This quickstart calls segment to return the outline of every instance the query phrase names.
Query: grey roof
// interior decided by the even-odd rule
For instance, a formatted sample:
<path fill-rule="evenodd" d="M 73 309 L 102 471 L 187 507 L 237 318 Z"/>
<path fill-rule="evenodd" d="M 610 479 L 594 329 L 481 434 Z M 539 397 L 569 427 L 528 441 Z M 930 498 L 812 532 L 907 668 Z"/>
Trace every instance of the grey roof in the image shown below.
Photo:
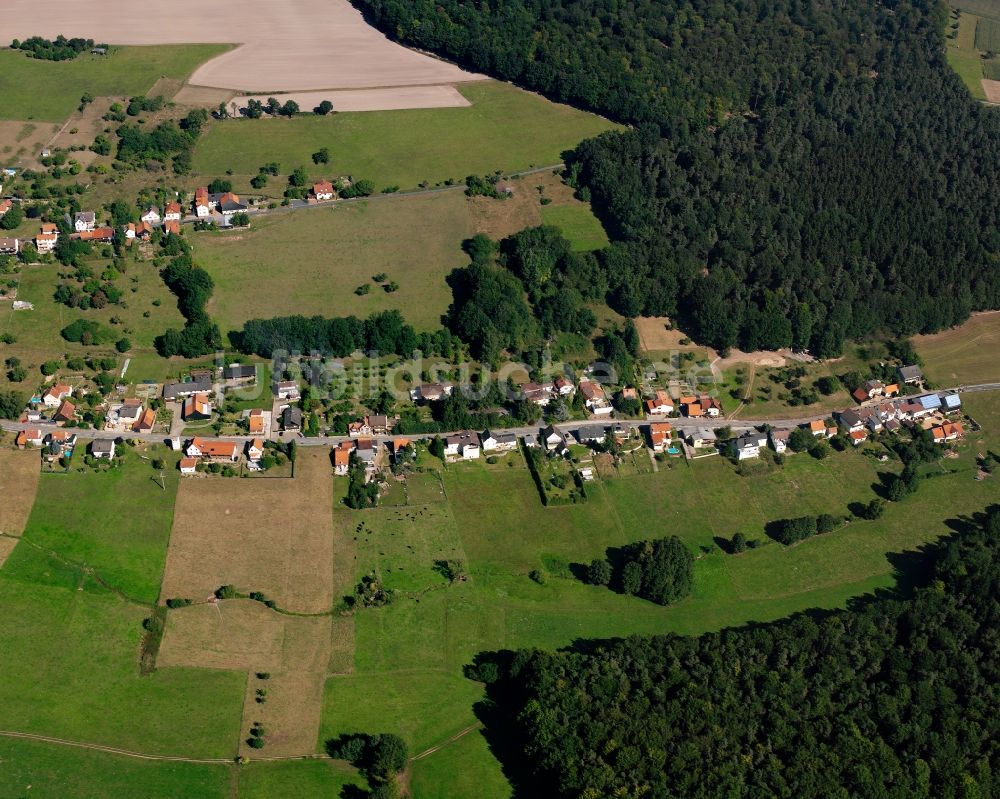
<path fill-rule="evenodd" d="M 236 363 L 228 365 L 224 369 L 224 376 L 226 380 L 252 378 L 256 376 L 256 366 L 253 364 L 243 364 Z"/>
<path fill-rule="evenodd" d="M 751 447 L 759 447 L 766 441 L 766 437 L 759 433 L 753 432 L 747 432 L 742 434 L 735 439 L 735 446 L 739 449 L 743 449 Z"/>
<path fill-rule="evenodd" d="M 242 211 L 247 210 L 248 206 L 242 203 L 231 200 L 221 201 L 221 195 L 219 195 L 220 200 L 216 200 L 219 210 L 224 212 L 229 211 Z"/>
<path fill-rule="evenodd" d="M 479 446 L 479 439 L 476 433 L 469 431 L 463 431 L 446 437 L 445 441 L 449 445 L 456 445 L 465 446 L 470 445 Z"/>
<path fill-rule="evenodd" d="M 199 376 L 198 378 L 186 382 L 170 383 L 165 384 L 163 388 L 163 397 L 168 400 L 196 393 L 204 393 L 212 390 L 212 381 L 210 377 L 204 376 Z"/>
<path fill-rule="evenodd" d="M 945 407 L 950 409 L 953 408 L 957 408 L 961 406 L 961 399 L 958 393 L 943 394 L 941 398 Z"/>
<path fill-rule="evenodd" d="M 853 427 L 860 424 L 864 421 L 864 417 L 856 410 L 852 409 L 848 409 L 838 414 L 840 422 L 849 427 Z"/>
<path fill-rule="evenodd" d="M 287 428 L 292 426 L 301 427 L 302 421 L 302 410 L 296 406 L 288 406 L 284 411 L 282 415 L 282 425 Z"/>
<path fill-rule="evenodd" d="M 91 211 L 82 211 L 76 213 L 74 217 L 74 221 L 82 221 L 91 224 L 95 222 L 96 217 L 95 212 Z"/>
<path fill-rule="evenodd" d="M 898 371 L 900 378 L 905 381 L 912 380 L 916 380 L 922 378 L 922 369 L 917 365 L 907 365 L 899 368 Z"/>
<path fill-rule="evenodd" d="M 584 425 L 577 429 L 577 436 L 580 441 L 603 439 L 606 435 L 606 427 L 602 425 Z"/>
<path fill-rule="evenodd" d="M 91 451 L 95 454 L 112 454 L 115 448 L 115 442 L 111 439 L 95 439 L 91 444 Z"/>

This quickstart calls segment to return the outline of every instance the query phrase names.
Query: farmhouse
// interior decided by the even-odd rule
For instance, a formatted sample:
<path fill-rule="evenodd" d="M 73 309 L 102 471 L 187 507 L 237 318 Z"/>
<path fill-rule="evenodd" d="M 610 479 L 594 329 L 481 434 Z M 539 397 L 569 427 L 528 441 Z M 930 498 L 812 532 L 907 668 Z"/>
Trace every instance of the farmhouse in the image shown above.
<path fill-rule="evenodd" d="M 212 382 L 210 377 L 206 376 L 200 376 L 197 378 L 184 382 L 168 383 L 163 386 L 162 395 L 164 399 L 169 401 L 191 396 L 195 394 L 203 394 L 211 392 L 212 388 Z"/>
<path fill-rule="evenodd" d="M 480 456 L 480 446 L 479 439 L 476 433 L 469 431 L 462 431 L 445 438 L 445 456 L 460 457 L 465 460 L 478 459 Z"/>
<path fill-rule="evenodd" d="M 228 385 L 251 385 L 255 383 L 257 372 L 255 364 L 247 364 L 233 363 L 224 367 L 223 372 L 223 378 Z"/>
<path fill-rule="evenodd" d="M 81 211 L 74 214 L 74 228 L 76 232 L 94 231 L 96 223 L 96 214 L 92 211 Z"/>
<path fill-rule="evenodd" d="M 57 383 L 48 388 L 42 396 L 42 402 L 45 407 L 54 408 L 58 407 L 65 398 L 72 396 L 72 388 L 68 385 Z"/>
<path fill-rule="evenodd" d="M 102 227 L 84 231 L 73 235 L 81 241 L 92 241 L 108 243 L 114 241 L 114 229 L 110 227 Z"/>
<path fill-rule="evenodd" d="M 211 418 L 212 412 L 212 406 L 207 394 L 196 394 L 187 398 L 183 405 L 182 413 L 185 420 L 206 420 Z"/>
<path fill-rule="evenodd" d="M 32 429 L 31 428 L 20 431 L 15 438 L 15 445 L 20 449 L 24 449 L 29 445 L 37 447 L 42 445 L 44 441 L 44 435 L 42 431 L 38 429 Z"/>
<path fill-rule="evenodd" d="M 212 196 L 216 209 L 222 213 L 224 217 L 228 217 L 236 213 L 247 211 L 248 206 L 240 201 L 239 196 L 231 192 L 226 192 L 221 194 Z"/>
<path fill-rule="evenodd" d="M 113 459 L 115 455 L 116 444 L 114 440 L 110 439 L 95 439 L 90 446 L 91 455 L 95 458 L 100 459 Z"/>
<path fill-rule="evenodd" d="M 239 455 L 238 442 L 194 437 L 188 445 L 185 451 L 189 458 L 197 458 L 215 461 L 237 462 Z"/>
<path fill-rule="evenodd" d="M 760 456 L 760 449 L 766 445 L 767 438 L 764 434 L 753 431 L 750 431 L 742 434 L 733 440 L 732 445 L 733 451 L 739 461 L 751 458 L 756 458 Z"/>
<path fill-rule="evenodd" d="M 314 184 L 312 190 L 313 198 L 317 201 L 323 201 L 332 200 L 334 196 L 334 186 L 328 181 L 321 181 Z"/>
<path fill-rule="evenodd" d="M 16 238 L 2 237 L 4 238 L 0 238 L 0 254 L 7 255 L 16 255 L 20 250 L 20 241 Z"/>
<path fill-rule="evenodd" d="M 517 448 L 517 439 L 515 434 L 502 432 L 493 433 L 489 430 L 485 430 L 480 437 L 482 452 L 506 452 L 511 451 Z"/>

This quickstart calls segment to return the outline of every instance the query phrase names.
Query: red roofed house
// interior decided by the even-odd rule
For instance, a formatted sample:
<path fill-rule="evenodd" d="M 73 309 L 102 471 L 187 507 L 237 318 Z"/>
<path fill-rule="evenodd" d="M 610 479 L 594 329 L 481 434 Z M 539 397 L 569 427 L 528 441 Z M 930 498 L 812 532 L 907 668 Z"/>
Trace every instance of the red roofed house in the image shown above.
<path fill-rule="evenodd" d="M 211 460 L 221 460 L 236 462 L 239 456 L 238 442 L 195 437 L 189 444 L 186 450 L 187 456 L 191 458 L 201 458 Z"/>
<path fill-rule="evenodd" d="M 74 404 L 68 400 L 64 400 L 53 415 L 51 420 L 57 423 L 64 423 L 73 420 L 75 417 L 76 410 Z"/>
<path fill-rule="evenodd" d="M 44 435 L 42 431 L 38 429 L 27 429 L 19 432 L 16 437 L 15 442 L 16 446 L 20 449 L 25 449 L 26 445 L 41 446 L 44 441 Z"/>
<path fill-rule="evenodd" d="M 156 414 L 154 410 L 150 408 L 146 408 L 133 425 L 132 430 L 136 432 L 147 432 L 151 431 L 156 419 Z"/>
<path fill-rule="evenodd" d="M 42 402 L 46 407 L 55 408 L 59 406 L 66 398 L 72 396 L 72 388 L 68 385 L 57 383 L 48 388 L 44 393 L 42 397 Z"/>
<path fill-rule="evenodd" d="M 671 439 L 671 433 L 672 429 L 670 423 L 654 423 L 649 425 L 649 435 L 652 448 L 655 452 L 659 453 L 665 451 L 669 446 Z"/>
<path fill-rule="evenodd" d="M 167 203 L 164 214 L 164 221 L 168 222 L 171 221 L 180 221 L 182 216 L 182 209 L 181 204 L 175 201 Z"/>
<path fill-rule="evenodd" d="M 255 437 L 247 444 L 247 456 L 249 461 L 254 462 L 260 461 L 264 454 L 264 442 L 263 438 Z"/>
<path fill-rule="evenodd" d="M 862 444 L 867 440 L 868 436 L 867 430 L 863 429 L 859 430 L 853 430 L 849 433 L 851 441 L 854 446 L 858 446 Z"/>
<path fill-rule="evenodd" d="M 964 429 L 961 423 L 948 423 L 933 427 L 931 433 L 934 443 L 940 443 L 956 440 L 964 435 Z"/>
<path fill-rule="evenodd" d="M 163 229 L 166 235 L 180 235 L 181 229 L 179 220 L 167 220 L 164 224 Z"/>
<path fill-rule="evenodd" d="M 111 242 L 114 238 L 114 229 L 110 227 L 102 227 L 91 230 L 83 231 L 78 234 L 78 238 L 82 241 L 92 241 Z"/>
<path fill-rule="evenodd" d="M 10 199 L 0 200 L 0 218 L 8 211 L 12 208 L 13 204 Z"/>
<path fill-rule="evenodd" d="M 200 187 L 196 189 L 194 203 L 194 209 L 195 213 L 198 217 L 203 218 L 210 216 L 213 206 L 210 201 L 209 193 L 207 187 Z"/>
<path fill-rule="evenodd" d="M 183 405 L 183 418 L 186 420 L 203 420 L 211 418 L 212 410 L 212 405 L 206 394 L 194 394 L 186 399 Z"/>
<path fill-rule="evenodd" d="M 342 442 L 341 445 L 333 450 L 333 458 L 335 474 L 341 476 L 346 476 L 349 470 L 350 454 L 353 450 L 353 446 L 348 442 Z"/>
<path fill-rule="evenodd" d="M 192 474 L 196 473 L 197 463 L 198 465 L 198 459 L 194 457 L 185 457 L 180 460 L 179 466 L 181 474 Z"/>
<path fill-rule="evenodd" d="M 333 199 L 334 193 L 334 186 L 328 181 L 322 181 L 314 184 L 312 192 L 314 197 L 317 201 L 324 201 Z"/>

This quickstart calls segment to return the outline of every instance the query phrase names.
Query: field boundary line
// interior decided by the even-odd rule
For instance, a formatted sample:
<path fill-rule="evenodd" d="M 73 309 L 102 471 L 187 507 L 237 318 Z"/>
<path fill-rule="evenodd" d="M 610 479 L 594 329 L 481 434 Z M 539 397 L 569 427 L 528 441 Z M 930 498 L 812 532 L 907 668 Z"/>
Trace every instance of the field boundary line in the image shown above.
<path fill-rule="evenodd" d="M 435 753 L 444 747 L 460 739 L 471 732 L 483 728 L 482 722 L 477 722 L 457 732 L 442 742 L 419 753 L 413 756 L 408 761 L 412 763 L 421 760 Z"/>

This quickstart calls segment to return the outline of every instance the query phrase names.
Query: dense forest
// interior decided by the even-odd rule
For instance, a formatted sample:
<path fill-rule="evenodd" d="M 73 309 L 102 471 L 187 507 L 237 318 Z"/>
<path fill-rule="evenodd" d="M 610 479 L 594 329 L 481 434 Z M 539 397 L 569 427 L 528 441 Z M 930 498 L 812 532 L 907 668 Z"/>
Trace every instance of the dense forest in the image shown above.
<path fill-rule="evenodd" d="M 738 1 L 497 0 L 487 4 L 454 0 L 354 0 L 375 24 L 402 42 L 443 54 L 459 63 L 632 125 L 630 130 L 585 141 L 568 158 L 569 179 L 594 203 L 614 242 L 597 259 L 609 303 L 624 315 L 674 315 L 694 338 L 721 348 L 808 347 L 821 356 L 837 355 L 845 339 L 884 330 L 900 335 L 933 330 L 961 321 L 974 309 L 1000 307 L 1000 219 L 998 158 L 1000 135 L 997 112 L 974 102 L 944 59 L 945 8 L 929 0 L 868 2 Z"/>
<path fill-rule="evenodd" d="M 531 796 L 637 799 L 641 797 L 989 797 L 1000 791 L 1000 559 L 1000 509 L 996 508 L 927 556 L 922 584 L 908 599 L 884 596 L 850 609 L 691 637 L 634 638 L 571 652 L 519 651 L 501 661 L 484 658 L 469 673 L 491 682 L 498 730 L 505 716 L 513 749 L 509 764 L 532 787 Z"/>

